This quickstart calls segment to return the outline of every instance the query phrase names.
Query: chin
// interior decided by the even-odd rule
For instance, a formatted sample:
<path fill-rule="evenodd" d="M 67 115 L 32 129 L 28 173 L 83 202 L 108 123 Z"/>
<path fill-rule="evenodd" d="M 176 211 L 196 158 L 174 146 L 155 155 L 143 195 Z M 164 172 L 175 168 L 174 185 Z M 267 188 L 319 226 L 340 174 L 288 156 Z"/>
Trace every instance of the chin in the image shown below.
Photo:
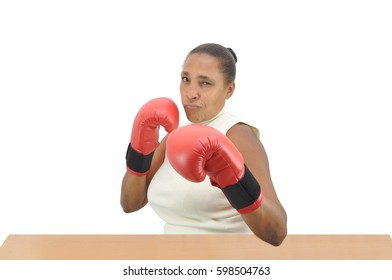
<path fill-rule="evenodd" d="M 199 123 L 202 122 L 197 119 L 193 118 L 188 118 L 188 120 L 192 123 Z"/>
<path fill-rule="evenodd" d="M 193 123 L 197 123 L 201 122 L 200 118 L 194 114 L 186 112 L 186 116 L 189 121 Z"/>

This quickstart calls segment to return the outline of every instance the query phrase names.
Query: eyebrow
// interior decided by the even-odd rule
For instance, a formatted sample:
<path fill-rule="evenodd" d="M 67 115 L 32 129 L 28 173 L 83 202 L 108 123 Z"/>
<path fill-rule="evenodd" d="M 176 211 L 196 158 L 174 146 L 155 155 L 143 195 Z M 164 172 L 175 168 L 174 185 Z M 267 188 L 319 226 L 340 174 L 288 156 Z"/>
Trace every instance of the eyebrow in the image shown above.
<path fill-rule="evenodd" d="M 212 80 L 212 78 L 204 75 L 198 75 L 197 78 L 204 79 Z M 185 71 L 180 72 L 184 75 L 189 76 L 189 73 Z"/>

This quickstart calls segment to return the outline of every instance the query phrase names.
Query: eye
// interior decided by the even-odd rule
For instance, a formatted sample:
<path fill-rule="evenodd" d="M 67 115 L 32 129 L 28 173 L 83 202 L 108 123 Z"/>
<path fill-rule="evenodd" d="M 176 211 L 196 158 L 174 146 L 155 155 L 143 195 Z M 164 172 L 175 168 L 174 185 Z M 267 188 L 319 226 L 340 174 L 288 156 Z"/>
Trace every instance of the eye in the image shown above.
<path fill-rule="evenodd" d="M 202 80 L 201 85 L 206 86 L 212 85 L 211 84 L 211 83 L 207 81 L 203 81 Z"/>
<path fill-rule="evenodd" d="M 187 77 L 183 76 L 181 78 L 182 83 L 183 82 L 188 82 L 189 80 Z"/>

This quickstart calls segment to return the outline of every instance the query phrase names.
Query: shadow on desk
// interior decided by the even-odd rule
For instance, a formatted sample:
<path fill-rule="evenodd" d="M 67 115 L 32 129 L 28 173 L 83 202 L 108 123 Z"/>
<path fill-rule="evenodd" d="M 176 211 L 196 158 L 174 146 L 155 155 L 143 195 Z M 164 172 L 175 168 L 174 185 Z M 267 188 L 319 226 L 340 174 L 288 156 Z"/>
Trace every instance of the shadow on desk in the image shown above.
<path fill-rule="evenodd" d="M 392 241 L 390 235 L 288 235 L 284 241 L 279 247 L 275 247 L 262 241 L 253 235 L 101 235 L 9 235 L 0 249 L 0 260 L 392 260 Z"/>

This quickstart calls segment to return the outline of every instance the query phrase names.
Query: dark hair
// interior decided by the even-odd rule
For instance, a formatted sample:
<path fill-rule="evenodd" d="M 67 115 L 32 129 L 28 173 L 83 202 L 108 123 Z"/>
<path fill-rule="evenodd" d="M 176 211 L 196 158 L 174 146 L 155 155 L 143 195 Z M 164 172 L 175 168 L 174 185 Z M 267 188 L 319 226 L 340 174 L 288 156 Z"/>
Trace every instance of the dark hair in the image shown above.
<path fill-rule="evenodd" d="M 226 77 L 226 83 L 230 83 L 234 81 L 236 76 L 236 67 L 237 57 L 235 53 L 231 48 L 227 48 L 221 45 L 213 43 L 207 43 L 198 46 L 189 52 L 185 60 L 191 55 L 197 53 L 204 53 L 216 58 L 220 61 L 220 67 L 222 72 Z"/>

